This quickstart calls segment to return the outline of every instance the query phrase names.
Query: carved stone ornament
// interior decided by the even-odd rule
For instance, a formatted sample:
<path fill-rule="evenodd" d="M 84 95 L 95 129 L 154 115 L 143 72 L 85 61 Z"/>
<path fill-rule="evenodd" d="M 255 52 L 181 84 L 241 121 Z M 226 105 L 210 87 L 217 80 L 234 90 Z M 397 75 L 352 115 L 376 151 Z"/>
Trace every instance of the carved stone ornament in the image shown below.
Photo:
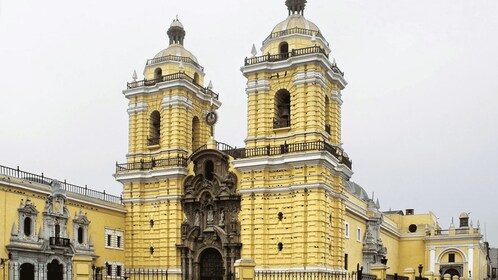
<path fill-rule="evenodd" d="M 235 260 L 240 258 L 240 252 L 242 245 L 240 239 L 240 224 L 238 220 L 238 215 L 240 211 L 241 196 L 237 192 L 237 176 L 229 171 L 228 156 L 217 150 L 206 149 L 198 152 L 190 157 L 194 164 L 194 174 L 187 177 L 184 182 L 181 203 L 186 219 L 181 225 L 182 243 L 177 245 L 180 251 L 183 265 L 188 273 L 182 275 L 183 279 L 200 279 L 204 268 L 203 258 L 219 258 L 217 271 L 221 273 L 220 277 L 227 279 L 228 275 L 234 272 L 233 267 Z"/>

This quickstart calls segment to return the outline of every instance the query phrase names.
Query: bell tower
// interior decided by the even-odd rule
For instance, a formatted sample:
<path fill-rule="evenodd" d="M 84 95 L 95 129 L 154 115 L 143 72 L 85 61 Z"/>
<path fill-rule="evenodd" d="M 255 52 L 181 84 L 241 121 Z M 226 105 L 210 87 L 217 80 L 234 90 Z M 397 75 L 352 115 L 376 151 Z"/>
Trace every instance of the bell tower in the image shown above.
<path fill-rule="evenodd" d="M 117 164 L 115 178 L 124 185 L 123 200 L 127 210 L 125 235 L 126 253 L 126 267 L 131 268 L 170 268 L 169 272 L 181 272 L 180 258 L 175 245 L 181 242 L 180 228 L 184 217 L 181 206 L 182 182 L 188 174 L 187 159 L 195 150 L 208 142 L 213 133 L 216 116 L 215 110 L 222 104 L 218 101 L 218 96 L 212 89 L 212 85 L 204 86 L 204 69 L 199 63 L 196 57 L 184 47 L 185 29 L 179 20 L 175 18 L 168 29 L 169 45 L 146 62 L 143 79 L 139 80 L 135 71 L 132 81 L 127 83 L 123 94 L 129 101 L 129 144 L 126 164 Z"/>
<path fill-rule="evenodd" d="M 345 213 L 344 184 L 352 176 L 351 161 L 341 146 L 341 93 L 347 83 L 334 60 L 328 43 L 318 27 L 304 17 L 306 0 L 286 0 L 288 17 L 276 25 L 269 35 L 263 42 L 259 56 L 254 46 L 251 58 L 246 58 L 241 70 L 247 81 L 246 93 L 248 101 L 248 128 L 244 155 L 233 161 L 233 167 L 241 173 L 239 191 L 242 195 L 240 220 L 241 224 L 242 258 L 254 259 L 260 270 L 304 271 L 310 267 L 327 270 L 341 270 L 344 266 L 344 217 Z"/>
<path fill-rule="evenodd" d="M 248 129 L 246 141 L 247 147 L 252 147 L 309 141 L 326 141 L 334 145 L 340 146 L 341 142 L 340 120 L 341 116 L 341 92 L 347 84 L 344 78 L 344 73 L 340 71 L 334 60 L 330 61 L 331 50 L 328 43 L 317 26 L 303 16 L 306 0 L 286 0 L 289 14 L 288 18 L 275 26 L 271 33 L 263 42 L 261 49 L 262 54 L 258 56 L 254 47 L 252 57 L 246 59 L 241 71 L 247 79 L 246 93 L 248 97 Z"/>

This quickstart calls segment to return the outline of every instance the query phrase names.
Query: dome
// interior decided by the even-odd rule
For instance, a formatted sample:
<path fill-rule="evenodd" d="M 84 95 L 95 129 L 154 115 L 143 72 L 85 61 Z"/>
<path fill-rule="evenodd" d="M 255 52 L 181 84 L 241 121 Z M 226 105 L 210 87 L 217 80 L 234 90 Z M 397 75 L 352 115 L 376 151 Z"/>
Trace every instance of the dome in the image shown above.
<path fill-rule="evenodd" d="M 462 212 L 459 217 L 460 218 L 468 218 L 469 217 L 468 213 L 464 212 Z"/>
<path fill-rule="evenodd" d="M 277 32 L 283 31 L 289 29 L 295 28 L 299 28 L 316 31 L 320 32 L 320 31 L 316 24 L 308 20 L 303 16 L 298 14 L 293 14 L 289 16 L 283 21 L 278 24 L 273 28 L 272 33 Z"/>
<path fill-rule="evenodd" d="M 368 195 L 364 189 L 359 185 L 354 182 L 350 181 L 345 181 L 346 185 L 345 186 L 348 191 L 360 199 L 364 201 L 368 201 L 369 199 Z"/>
<path fill-rule="evenodd" d="M 176 44 L 172 44 L 167 48 L 161 51 L 154 56 L 154 58 L 157 58 L 166 56 L 170 55 L 180 57 L 187 57 L 191 59 L 196 63 L 198 63 L 198 61 L 196 57 L 189 51 L 185 49 L 182 45 Z"/>
<path fill-rule="evenodd" d="M 182 24 L 178 19 L 177 17 L 171 24 L 170 27 L 177 27 L 184 28 Z"/>

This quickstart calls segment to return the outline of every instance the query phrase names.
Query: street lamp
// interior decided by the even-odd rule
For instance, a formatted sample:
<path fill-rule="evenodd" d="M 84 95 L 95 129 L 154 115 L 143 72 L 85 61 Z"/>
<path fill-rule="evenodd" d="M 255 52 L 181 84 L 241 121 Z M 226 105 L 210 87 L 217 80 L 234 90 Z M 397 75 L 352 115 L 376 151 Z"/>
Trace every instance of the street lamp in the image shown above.
<path fill-rule="evenodd" d="M 423 269 L 423 265 L 421 264 L 420 263 L 418 267 L 419 275 L 419 280 L 423 279 L 422 278 L 422 274 L 421 274 Z"/>

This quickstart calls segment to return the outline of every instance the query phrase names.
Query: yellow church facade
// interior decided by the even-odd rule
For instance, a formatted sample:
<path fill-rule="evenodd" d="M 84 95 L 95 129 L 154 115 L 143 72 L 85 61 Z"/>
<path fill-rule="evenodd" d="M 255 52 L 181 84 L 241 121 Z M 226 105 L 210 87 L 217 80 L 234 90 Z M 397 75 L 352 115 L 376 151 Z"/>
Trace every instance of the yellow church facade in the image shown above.
<path fill-rule="evenodd" d="M 215 128 L 222 99 L 204 79 L 204 69 L 194 55 L 184 47 L 185 28 L 177 18 L 168 29 L 169 45 L 146 62 L 142 80 L 135 74 L 122 93 L 129 102 L 129 143 L 126 163 L 117 164 L 114 176 L 123 186 L 122 197 L 116 197 L 8 168 L 0 169 L 0 208 L 5 210 L 1 221 L 0 256 L 5 279 L 101 279 L 106 278 L 145 279 L 264 279 L 279 277 L 339 277 L 358 274 L 379 279 L 403 277 L 413 280 L 421 276 L 431 280 L 454 277 L 485 279 L 489 277 L 488 245 L 483 240 L 478 223 L 474 225 L 466 213 L 461 214 L 459 223 L 443 231 L 433 213 L 417 214 L 412 210 L 382 212 L 378 201 L 368 195 L 362 187 L 352 181 L 353 169 L 352 161 L 342 147 L 341 132 L 341 97 L 347 83 L 321 30 L 304 16 L 305 0 L 286 0 L 288 17 L 276 25 L 258 51 L 253 47 L 252 56 L 244 59 L 241 71 L 247 81 L 247 130 L 244 148 L 235 148 L 215 140 Z"/>

